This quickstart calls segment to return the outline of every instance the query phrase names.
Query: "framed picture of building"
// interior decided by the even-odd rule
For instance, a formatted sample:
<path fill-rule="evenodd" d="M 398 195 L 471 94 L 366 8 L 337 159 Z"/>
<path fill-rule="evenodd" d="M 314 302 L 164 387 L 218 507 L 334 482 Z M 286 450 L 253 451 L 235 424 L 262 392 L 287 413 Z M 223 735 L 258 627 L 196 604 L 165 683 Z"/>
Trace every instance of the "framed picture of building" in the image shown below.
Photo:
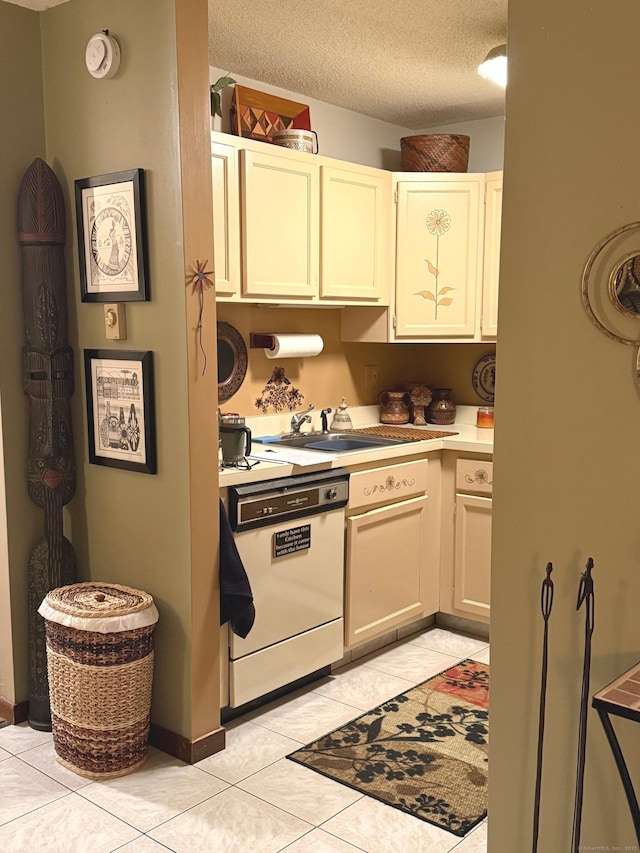
<path fill-rule="evenodd" d="M 149 300 L 144 179 L 144 169 L 135 169 L 76 180 L 75 191 L 81 297 L 83 302 L 121 302 Z"/>
<path fill-rule="evenodd" d="M 152 474 L 157 473 L 153 375 L 153 353 L 115 350 L 84 350 L 84 359 L 88 434 L 89 462 L 95 464 Z"/>

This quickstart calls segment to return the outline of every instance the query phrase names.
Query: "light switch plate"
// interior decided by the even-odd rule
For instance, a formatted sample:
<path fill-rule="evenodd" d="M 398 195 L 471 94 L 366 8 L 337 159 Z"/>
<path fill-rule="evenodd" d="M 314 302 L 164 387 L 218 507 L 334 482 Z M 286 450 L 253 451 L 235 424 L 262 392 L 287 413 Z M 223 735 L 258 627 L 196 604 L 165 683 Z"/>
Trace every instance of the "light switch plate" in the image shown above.
<path fill-rule="evenodd" d="M 123 340 L 127 338 L 125 304 L 104 304 L 104 317 L 106 338 L 110 340 Z"/>

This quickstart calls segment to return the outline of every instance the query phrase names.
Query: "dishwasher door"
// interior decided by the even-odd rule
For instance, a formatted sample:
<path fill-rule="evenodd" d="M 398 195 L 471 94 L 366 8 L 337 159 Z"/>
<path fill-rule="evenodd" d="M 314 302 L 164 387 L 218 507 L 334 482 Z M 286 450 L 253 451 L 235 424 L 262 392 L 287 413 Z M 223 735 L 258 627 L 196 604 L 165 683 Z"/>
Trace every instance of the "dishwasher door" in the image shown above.
<path fill-rule="evenodd" d="M 246 639 L 231 634 L 230 657 L 236 659 L 342 617 L 343 612 L 344 562 L 344 509 L 337 509 L 305 518 L 291 520 L 253 530 L 236 533 L 234 538 L 253 592 L 256 615 L 253 627 Z M 275 555 L 274 543 L 291 539 L 300 541 L 300 536 L 310 543 L 308 548 L 279 556 Z"/>

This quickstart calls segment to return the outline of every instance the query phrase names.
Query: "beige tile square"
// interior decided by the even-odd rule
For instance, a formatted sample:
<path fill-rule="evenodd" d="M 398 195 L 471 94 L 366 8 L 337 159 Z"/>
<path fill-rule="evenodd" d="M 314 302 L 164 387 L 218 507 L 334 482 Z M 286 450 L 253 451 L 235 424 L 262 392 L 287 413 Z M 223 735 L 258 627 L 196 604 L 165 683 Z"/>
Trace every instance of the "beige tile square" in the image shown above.
<path fill-rule="evenodd" d="M 36 850 L 41 853 L 109 853 L 135 838 L 139 832 L 96 806 L 82 799 L 75 793 L 68 793 L 65 797 L 35 810 L 0 828 L 0 849 L 5 853 L 25 853 Z"/>
<path fill-rule="evenodd" d="M 368 853 L 389 853 L 389 849 L 419 853 L 449 853 L 461 839 L 442 829 L 366 796 L 324 824 L 322 828 L 332 834 Z"/>
<path fill-rule="evenodd" d="M 193 766 L 188 765 L 164 753 L 160 752 L 153 756 L 139 769 L 128 775 L 113 779 L 95 782 L 80 790 L 80 795 L 144 832 L 168 820 L 213 796 L 227 787 L 227 783 Z"/>
<path fill-rule="evenodd" d="M 14 756 L 0 762 L 0 825 L 4 824 L 70 793 L 69 790 L 54 780 Z"/>
<path fill-rule="evenodd" d="M 435 627 L 412 638 L 411 642 L 428 649 L 462 659 L 468 657 L 473 657 L 474 653 L 484 649 L 487 645 L 487 641 L 472 638 L 444 629 Z"/>
<path fill-rule="evenodd" d="M 0 748 L 4 749 L 12 754 L 16 755 L 24 751 L 35 747 L 47 742 L 52 742 L 52 733 L 38 731 L 29 727 L 27 723 L 17 725 L 11 725 L 0 729 Z"/>
<path fill-rule="evenodd" d="M 321 824 L 362 797 L 360 793 L 328 778 L 310 769 L 284 758 L 264 770 L 259 772 L 239 783 L 238 787 L 316 826 Z"/>
<path fill-rule="evenodd" d="M 176 853 L 212 853 L 217 850 L 223 853 L 276 853 L 312 829 L 311 825 L 235 787 L 231 787 L 150 832 L 149 835 Z"/>
<path fill-rule="evenodd" d="M 361 663 L 352 665 L 329 677 L 313 688 L 314 692 L 357 708 L 363 711 L 368 711 L 385 701 L 398 695 L 414 687 L 414 682 L 380 671 Z"/>
<path fill-rule="evenodd" d="M 252 712 L 249 716 L 252 722 L 293 739 L 303 745 L 357 717 L 361 709 L 325 697 L 313 692 L 304 692 L 293 697 L 286 702 L 268 706 L 263 710 Z"/>
<path fill-rule="evenodd" d="M 366 665 L 373 668 L 407 680 L 417 684 L 422 682 L 459 662 L 460 657 L 447 655 L 426 648 L 411 642 L 405 642 L 388 650 L 370 655 L 363 660 Z"/>
<path fill-rule="evenodd" d="M 287 853 L 361 853 L 361 848 L 357 848 L 319 828 L 316 828 L 285 849 Z M 391 842 L 388 849 L 392 849 Z"/>
<path fill-rule="evenodd" d="M 39 746 L 21 753 L 20 759 L 54 779 L 71 790 L 77 790 L 92 783 L 92 780 L 75 773 L 60 764 L 56 757 L 53 741 L 49 741 Z"/>
<path fill-rule="evenodd" d="M 230 783 L 234 784 L 274 763 L 299 747 L 301 743 L 248 721 L 242 721 L 242 723 L 230 726 L 226 732 L 226 749 L 197 763 L 196 767 Z"/>
<path fill-rule="evenodd" d="M 489 665 L 490 663 L 490 646 L 486 646 L 484 649 L 469 656 L 474 660 Z"/>

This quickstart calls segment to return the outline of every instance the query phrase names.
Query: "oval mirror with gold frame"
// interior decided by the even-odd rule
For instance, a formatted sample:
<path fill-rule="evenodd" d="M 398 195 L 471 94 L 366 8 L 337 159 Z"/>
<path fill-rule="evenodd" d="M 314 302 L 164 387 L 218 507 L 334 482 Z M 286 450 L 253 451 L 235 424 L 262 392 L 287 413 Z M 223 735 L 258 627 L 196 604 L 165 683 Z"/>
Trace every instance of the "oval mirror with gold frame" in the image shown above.
<path fill-rule="evenodd" d="M 237 329 L 230 324 L 223 321 L 217 321 L 218 395 L 218 403 L 224 402 L 229 399 L 237 392 L 245 378 L 248 366 L 247 349 L 244 341 Z"/>

